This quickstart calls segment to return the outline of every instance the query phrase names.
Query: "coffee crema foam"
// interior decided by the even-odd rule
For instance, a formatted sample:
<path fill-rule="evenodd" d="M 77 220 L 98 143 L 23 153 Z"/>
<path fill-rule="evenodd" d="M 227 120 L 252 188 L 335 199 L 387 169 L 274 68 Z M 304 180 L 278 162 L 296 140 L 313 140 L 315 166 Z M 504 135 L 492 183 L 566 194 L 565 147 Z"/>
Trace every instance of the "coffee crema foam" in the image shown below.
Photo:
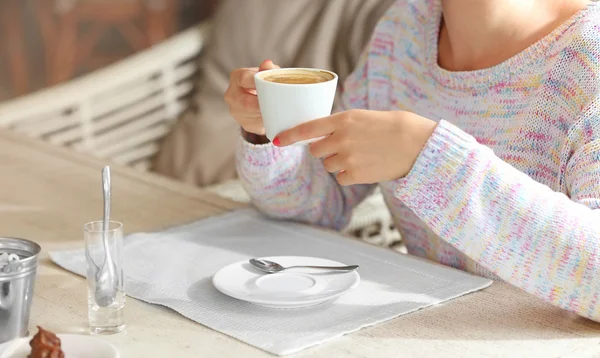
<path fill-rule="evenodd" d="M 310 84 L 326 82 L 334 79 L 334 76 L 327 72 L 321 71 L 293 70 L 284 70 L 273 73 L 267 75 L 261 78 L 264 80 L 270 82 L 288 84 Z"/>

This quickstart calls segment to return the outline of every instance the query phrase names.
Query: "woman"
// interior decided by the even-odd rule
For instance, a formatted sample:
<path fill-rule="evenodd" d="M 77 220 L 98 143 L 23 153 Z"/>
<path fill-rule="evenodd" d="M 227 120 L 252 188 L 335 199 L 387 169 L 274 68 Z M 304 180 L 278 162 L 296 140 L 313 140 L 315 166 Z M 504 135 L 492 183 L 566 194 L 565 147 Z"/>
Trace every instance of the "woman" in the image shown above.
<path fill-rule="evenodd" d="M 262 136 L 264 132 L 252 77 L 255 71 L 276 67 L 268 60 L 259 68 L 234 70 L 226 97 L 233 115 L 244 130 L 238 156 L 238 172 L 257 207 L 266 214 L 340 229 L 347 224 L 353 208 L 379 184 L 410 253 L 478 274 L 504 280 L 551 303 L 600 322 L 600 66 L 600 7 L 586 0 L 398 0 L 381 20 L 360 64 L 344 87 L 343 103 L 345 111 L 298 126 L 279 135 L 270 143 Z M 306 150 L 289 144 L 327 135 Z"/>

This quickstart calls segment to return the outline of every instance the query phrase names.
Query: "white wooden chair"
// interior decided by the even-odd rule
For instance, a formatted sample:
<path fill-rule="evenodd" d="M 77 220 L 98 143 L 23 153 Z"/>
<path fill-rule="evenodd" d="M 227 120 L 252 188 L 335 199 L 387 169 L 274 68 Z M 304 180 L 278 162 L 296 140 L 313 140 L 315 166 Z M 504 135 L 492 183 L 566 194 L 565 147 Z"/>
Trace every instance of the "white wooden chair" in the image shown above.
<path fill-rule="evenodd" d="M 205 27 L 197 27 L 188 30 L 163 43 L 106 68 L 80 78 L 0 105 L 0 125 L 32 137 L 41 138 L 57 145 L 65 146 L 122 164 L 145 170 L 149 167 L 151 158 L 157 153 L 159 140 L 167 134 L 174 120 L 185 108 L 185 98 L 193 88 L 192 76 L 197 71 L 195 58 L 201 50 L 204 40 Z"/>
<path fill-rule="evenodd" d="M 67 83 L 0 104 L 0 126 L 62 146 L 142 170 L 148 170 L 152 157 L 158 152 L 160 140 L 168 133 L 179 114 L 187 108 L 187 96 L 193 89 L 193 76 L 197 69 L 197 56 L 202 48 L 210 24 L 204 24 L 179 34 L 160 44 L 113 65 Z M 357 208 L 347 232 L 372 243 L 388 246 L 400 239 L 398 233 L 393 229 L 390 215 L 379 191 Z M 238 181 L 234 180 L 207 188 L 213 192 L 239 202 L 249 202 L 248 196 Z"/>

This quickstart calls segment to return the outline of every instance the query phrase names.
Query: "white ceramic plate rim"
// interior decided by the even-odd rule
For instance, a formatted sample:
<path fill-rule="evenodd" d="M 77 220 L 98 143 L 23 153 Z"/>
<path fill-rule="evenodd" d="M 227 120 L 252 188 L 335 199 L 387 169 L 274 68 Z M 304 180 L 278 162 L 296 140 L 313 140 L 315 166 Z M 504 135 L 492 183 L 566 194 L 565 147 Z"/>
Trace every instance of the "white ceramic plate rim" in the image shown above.
<path fill-rule="evenodd" d="M 219 283 L 219 274 L 228 269 L 234 266 L 239 266 L 246 263 L 248 260 L 244 260 L 233 263 L 222 268 L 213 275 L 212 283 L 215 288 L 222 293 L 233 298 L 247 302 L 263 305 L 285 307 L 289 306 L 306 305 L 306 306 L 331 300 L 339 296 L 358 286 L 360 282 L 360 275 L 355 271 L 346 274 L 354 276 L 353 283 L 344 290 L 325 296 L 321 296 L 317 298 L 313 299 L 292 300 L 283 302 L 266 300 L 249 297 L 245 295 L 240 295 L 235 292 L 230 291 L 223 287 Z M 315 257 L 311 259 L 317 259 L 330 261 L 332 264 L 336 264 L 342 266 L 346 266 L 345 264 L 332 260 Z M 262 259 L 273 259 L 282 257 L 284 256 L 279 256 L 275 257 L 265 257 Z M 291 257 L 300 257 L 298 256 L 288 256 Z"/>
<path fill-rule="evenodd" d="M 106 341 L 95 338 L 91 336 L 84 335 L 78 334 L 57 334 L 58 338 L 59 338 L 63 341 L 74 339 L 75 340 L 84 340 L 88 343 L 92 341 L 96 344 L 100 344 L 111 350 L 113 354 L 110 358 L 121 358 L 120 354 L 116 347 L 112 344 Z M 33 337 L 25 337 L 6 342 L 0 345 L 0 358 L 11 358 L 11 355 L 18 352 L 24 348 L 21 347 L 25 346 L 29 347 L 29 343 Z M 69 353 L 67 350 L 65 353 L 65 358 L 69 358 Z M 29 355 L 29 349 L 28 352 Z"/>

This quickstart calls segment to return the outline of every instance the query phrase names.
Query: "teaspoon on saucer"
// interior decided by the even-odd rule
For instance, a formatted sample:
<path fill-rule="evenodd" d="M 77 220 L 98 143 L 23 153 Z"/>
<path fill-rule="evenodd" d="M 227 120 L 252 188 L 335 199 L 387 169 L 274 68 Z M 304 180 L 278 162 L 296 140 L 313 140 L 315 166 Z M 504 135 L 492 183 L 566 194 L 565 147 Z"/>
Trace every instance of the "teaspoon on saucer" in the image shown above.
<path fill-rule="evenodd" d="M 290 269 L 299 268 L 318 269 L 322 270 L 337 271 L 341 271 L 348 272 L 356 270 L 359 266 L 358 265 L 344 266 L 303 266 L 299 265 L 287 267 L 285 267 L 275 262 L 267 260 L 259 259 L 251 259 L 249 261 L 251 265 L 263 272 L 268 273 L 275 273 Z"/>

